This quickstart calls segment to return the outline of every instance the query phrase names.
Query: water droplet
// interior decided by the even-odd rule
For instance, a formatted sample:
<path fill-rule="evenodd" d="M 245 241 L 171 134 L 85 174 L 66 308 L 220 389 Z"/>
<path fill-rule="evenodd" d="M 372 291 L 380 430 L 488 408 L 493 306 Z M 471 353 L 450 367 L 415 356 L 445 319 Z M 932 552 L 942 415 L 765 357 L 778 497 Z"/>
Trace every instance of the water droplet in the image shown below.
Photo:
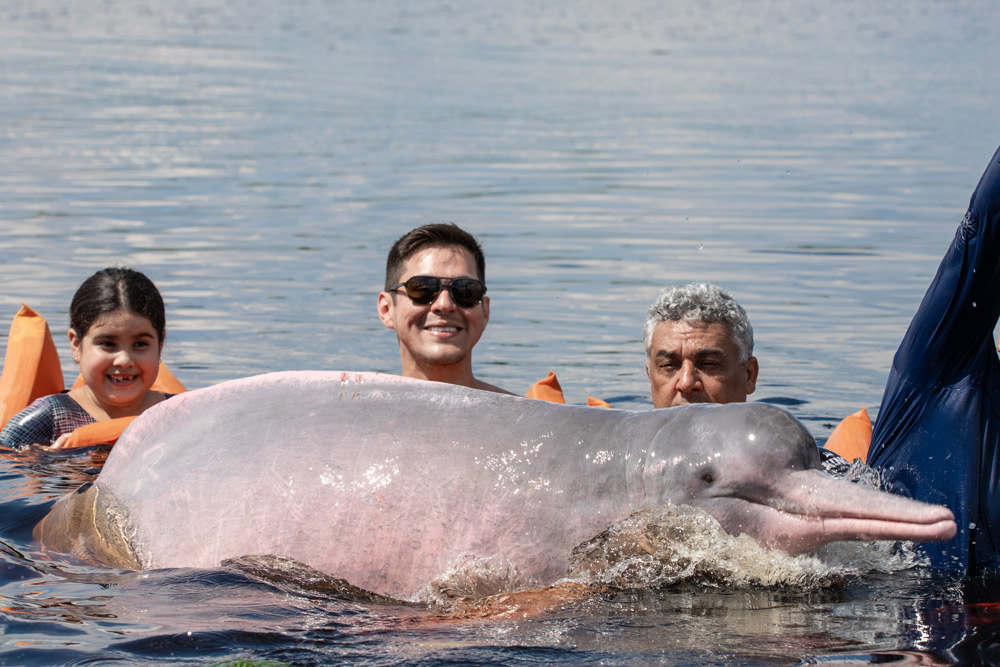
<path fill-rule="evenodd" d="M 703 250 L 703 246 L 704 247 L 702 243 L 699 243 L 698 245 L 698 249 L 699 251 Z"/>

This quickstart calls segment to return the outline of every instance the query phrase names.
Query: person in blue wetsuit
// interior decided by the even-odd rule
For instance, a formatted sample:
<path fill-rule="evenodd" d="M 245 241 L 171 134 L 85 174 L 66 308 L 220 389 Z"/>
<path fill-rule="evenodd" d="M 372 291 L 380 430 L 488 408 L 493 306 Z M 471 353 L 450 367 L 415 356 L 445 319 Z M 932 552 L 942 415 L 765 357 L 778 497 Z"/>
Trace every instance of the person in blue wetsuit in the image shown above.
<path fill-rule="evenodd" d="M 1000 314 L 1000 152 L 998 148 L 974 192 L 968 210 L 895 355 L 874 428 L 867 463 L 880 471 L 889 489 L 915 499 L 948 506 L 955 515 L 959 533 L 951 541 L 919 545 L 934 568 L 960 574 L 995 569 L 1000 565 L 1000 360 L 992 335 Z"/>

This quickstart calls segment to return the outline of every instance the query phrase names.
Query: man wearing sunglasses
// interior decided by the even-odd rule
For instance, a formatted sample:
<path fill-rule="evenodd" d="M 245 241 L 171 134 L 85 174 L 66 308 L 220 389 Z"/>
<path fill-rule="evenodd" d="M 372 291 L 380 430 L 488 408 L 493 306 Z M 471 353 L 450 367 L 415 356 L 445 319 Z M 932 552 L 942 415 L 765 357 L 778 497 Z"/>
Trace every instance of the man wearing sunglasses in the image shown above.
<path fill-rule="evenodd" d="M 473 377 L 471 351 L 484 332 L 489 319 L 489 297 L 485 296 L 485 260 L 481 247 L 474 237 L 451 223 L 425 225 L 412 230 L 396 241 L 387 256 L 385 288 L 379 295 L 377 305 L 379 317 L 385 326 L 396 331 L 404 376 L 459 385 L 503 393 L 509 392 Z"/>
<path fill-rule="evenodd" d="M 725 403 L 744 402 L 755 389 L 759 368 L 757 359 L 753 356 L 753 332 L 745 311 L 731 296 L 715 285 L 707 283 L 693 283 L 664 289 L 650 308 L 643 329 L 644 344 L 647 358 L 646 371 L 650 381 L 652 402 L 656 409 L 694 403 Z"/>

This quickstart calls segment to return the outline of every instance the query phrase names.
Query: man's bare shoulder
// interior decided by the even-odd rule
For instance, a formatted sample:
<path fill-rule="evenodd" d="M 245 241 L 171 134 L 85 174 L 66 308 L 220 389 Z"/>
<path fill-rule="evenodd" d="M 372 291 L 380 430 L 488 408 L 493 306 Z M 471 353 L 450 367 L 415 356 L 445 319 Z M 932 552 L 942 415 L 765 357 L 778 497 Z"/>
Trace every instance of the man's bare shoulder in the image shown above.
<path fill-rule="evenodd" d="M 503 394 L 514 395 L 513 393 L 501 388 L 491 384 L 484 382 L 480 380 L 476 379 L 475 382 L 475 388 L 481 390 L 494 392 Z"/>

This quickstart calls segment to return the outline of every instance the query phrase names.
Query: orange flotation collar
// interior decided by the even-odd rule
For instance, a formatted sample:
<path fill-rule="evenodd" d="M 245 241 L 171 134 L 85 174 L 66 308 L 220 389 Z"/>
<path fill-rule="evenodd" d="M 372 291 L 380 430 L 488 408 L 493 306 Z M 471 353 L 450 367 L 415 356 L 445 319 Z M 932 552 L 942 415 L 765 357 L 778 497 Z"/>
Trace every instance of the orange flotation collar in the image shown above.
<path fill-rule="evenodd" d="M 63 392 L 64 381 L 57 352 L 46 320 L 24 303 L 12 321 L 5 357 L 3 371 L 0 377 L 0 424 L 5 424 L 12 417 L 33 401 L 43 396 Z"/>
<path fill-rule="evenodd" d="M 562 389 L 554 372 L 550 370 L 545 378 L 534 383 L 525 395 L 526 397 L 549 402 L 562 404 L 566 403 Z M 586 405 L 594 407 L 613 407 L 608 403 L 601 399 L 588 395 Z"/>
<path fill-rule="evenodd" d="M 860 410 L 843 419 L 831 434 L 824 446 L 848 461 L 853 461 L 856 457 L 865 462 L 872 435 L 872 424 L 865 407 Z"/>

